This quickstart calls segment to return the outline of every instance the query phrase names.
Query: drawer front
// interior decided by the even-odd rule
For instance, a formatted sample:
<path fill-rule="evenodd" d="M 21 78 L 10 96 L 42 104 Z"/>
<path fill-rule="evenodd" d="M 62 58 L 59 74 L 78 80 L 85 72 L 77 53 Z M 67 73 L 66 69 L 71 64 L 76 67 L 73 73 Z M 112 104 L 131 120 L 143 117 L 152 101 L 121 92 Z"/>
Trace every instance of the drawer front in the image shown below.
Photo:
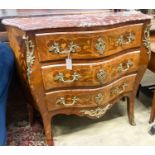
<path fill-rule="evenodd" d="M 47 66 L 43 66 L 42 69 L 42 74 L 43 82 L 45 90 L 56 89 L 68 87 L 78 87 L 99 86 L 106 83 L 111 81 L 127 73 L 129 73 L 137 70 L 139 66 L 140 55 L 140 51 L 136 51 L 124 54 L 112 59 L 99 61 L 92 63 L 73 64 L 73 66 L 72 70 L 67 70 L 65 64 Z"/>
<path fill-rule="evenodd" d="M 58 60 L 66 58 L 69 54 L 71 55 L 72 59 L 86 59 L 99 58 L 111 55 L 127 49 L 138 47 L 141 45 L 141 37 L 143 24 L 136 24 L 134 25 L 129 25 L 121 27 L 106 30 L 94 31 L 72 32 L 47 33 L 41 34 L 37 34 L 35 35 L 38 54 L 39 56 L 39 60 L 41 61 Z"/>
<path fill-rule="evenodd" d="M 118 96 L 122 94 L 133 90 L 136 76 L 136 74 L 132 74 L 124 77 L 106 86 L 100 88 L 94 89 L 84 89 L 68 90 L 56 91 L 48 93 L 47 92 L 45 96 L 48 109 L 50 111 L 57 109 L 73 107 L 78 107 L 82 108 L 87 107 L 93 107 L 100 106 L 108 104 L 108 102 L 114 99 Z"/>

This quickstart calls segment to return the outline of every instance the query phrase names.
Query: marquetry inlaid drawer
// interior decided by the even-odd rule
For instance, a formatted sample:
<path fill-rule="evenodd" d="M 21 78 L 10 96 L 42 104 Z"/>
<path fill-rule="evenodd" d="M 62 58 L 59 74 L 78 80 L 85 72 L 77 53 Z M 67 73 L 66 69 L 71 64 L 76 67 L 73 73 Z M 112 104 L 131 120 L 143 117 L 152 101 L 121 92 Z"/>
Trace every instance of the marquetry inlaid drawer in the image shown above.
<path fill-rule="evenodd" d="M 36 44 L 37 49 L 39 57 L 39 60 L 42 61 L 57 60 L 66 58 L 70 53 L 72 58 L 73 59 L 86 59 L 99 58 L 111 55 L 120 52 L 120 51 L 141 46 L 141 41 L 143 24 L 136 24 L 132 25 L 128 25 L 115 28 L 95 31 L 91 31 L 63 32 L 59 32 L 35 34 Z"/>
<path fill-rule="evenodd" d="M 66 69 L 66 68 L 65 64 L 64 64 L 45 66 L 42 67 L 42 74 L 43 82 L 45 90 L 63 88 L 72 86 L 72 88 L 74 87 L 83 86 L 81 87 L 88 86 L 99 86 L 103 84 L 107 83 L 127 73 L 133 72 L 137 70 L 139 66 L 140 52 L 141 51 L 133 51 L 135 52 L 126 53 L 117 57 L 114 59 L 109 59 L 100 61 L 83 63 L 77 63 L 73 64 L 73 69 L 71 70 Z"/>
<path fill-rule="evenodd" d="M 119 79 L 112 83 L 103 87 L 91 89 L 81 89 L 69 90 L 53 91 L 49 93 L 46 93 L 46 96 L 45 96 L 48 109 L 50 111 L 55 109 L 73 107 L 81 107 L 79 108 L 88 107 L 101 106 L 107 104 L 108 104 L 108 102 L 114 99 L 120 95 L 127 92 L 132 91 L 134 86 L 136 75 L 137 74 L 130 74 L 132 75 L 125 76 L 120 79 Z"/>

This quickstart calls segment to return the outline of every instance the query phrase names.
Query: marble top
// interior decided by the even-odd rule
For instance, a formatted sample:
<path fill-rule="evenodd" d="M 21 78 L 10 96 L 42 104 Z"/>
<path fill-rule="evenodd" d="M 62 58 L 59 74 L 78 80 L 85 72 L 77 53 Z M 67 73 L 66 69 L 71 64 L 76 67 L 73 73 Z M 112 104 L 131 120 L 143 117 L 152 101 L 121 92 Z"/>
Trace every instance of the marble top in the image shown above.
<path fill-rule="evenodd" d="M 5 19 L 1 22 L 5 25 L 13 26 L 23 30 L 26 31 L 36 30 L 54 28 L 61 28 L 70 27 L 68 28 L 75 27 L 75 28 L 82 27 L 103 26 L 111 25 L 129 22 L 132 21 L 139 21 L 151 19 L 151 16 L 149 15 L 144 14 L 140 12 L 134 11 L 128 11 L 113 13 L 115 12 L 108 12 L 106 13 L 101 11 L 101 12 L 92 13 L 76 14 L 61 15 L 49 16 L 30 17 L 20 18 Z"/>

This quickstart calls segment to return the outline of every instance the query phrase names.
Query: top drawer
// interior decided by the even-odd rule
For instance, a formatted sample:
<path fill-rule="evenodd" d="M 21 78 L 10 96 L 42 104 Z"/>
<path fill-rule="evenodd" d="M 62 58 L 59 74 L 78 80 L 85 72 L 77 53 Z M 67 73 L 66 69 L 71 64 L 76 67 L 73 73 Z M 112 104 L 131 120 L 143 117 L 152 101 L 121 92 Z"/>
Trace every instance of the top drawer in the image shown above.
<path fill-rule="evenodd" d="M 70 32 L 45 33 L 41 34 L 35 34 L 37 50 L 38 52 L 40 62 L 41 61 L 58 60 L 66 58 L 69 54 L 71 54 L 72 59 L 86 59 L 99 58 L 114 54 L 127 49 L 138 47 L 141 45 L 142 30 L 143 24 L 137 24 L 133 25 L 128 25 L 120 27 L 105 30 L 95 31 Z"/>

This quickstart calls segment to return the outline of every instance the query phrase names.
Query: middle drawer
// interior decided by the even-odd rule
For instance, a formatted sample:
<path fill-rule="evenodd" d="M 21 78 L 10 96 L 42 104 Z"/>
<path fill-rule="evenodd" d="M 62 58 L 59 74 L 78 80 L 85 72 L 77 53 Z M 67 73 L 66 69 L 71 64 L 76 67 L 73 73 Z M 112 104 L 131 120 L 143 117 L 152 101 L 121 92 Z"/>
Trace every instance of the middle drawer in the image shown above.
<path fill-rule="evenodd" d="M 82 63 L 73 63 L 73 67 L 72 70 L 70 70 L 66 69 L 66 64 L 61 64 L 45 66 L 42 66 L 41 71 L 42 69 L 42 75 L 44 87 L 45 90 L 48 90 L 58 88 L 64 88 L 72 86 L 73 87 L 79 87 L 98 86 L 109 82 L 124 75 L 124 74 L 132 72 L 137 71 L 138 67 L 139 67 L 140 51 L 133 51 L 135 52 L 126 53 L 122 55 L 116 57 L 112 59 L 102 60 L 89 63 L 90 62 Z"/>

